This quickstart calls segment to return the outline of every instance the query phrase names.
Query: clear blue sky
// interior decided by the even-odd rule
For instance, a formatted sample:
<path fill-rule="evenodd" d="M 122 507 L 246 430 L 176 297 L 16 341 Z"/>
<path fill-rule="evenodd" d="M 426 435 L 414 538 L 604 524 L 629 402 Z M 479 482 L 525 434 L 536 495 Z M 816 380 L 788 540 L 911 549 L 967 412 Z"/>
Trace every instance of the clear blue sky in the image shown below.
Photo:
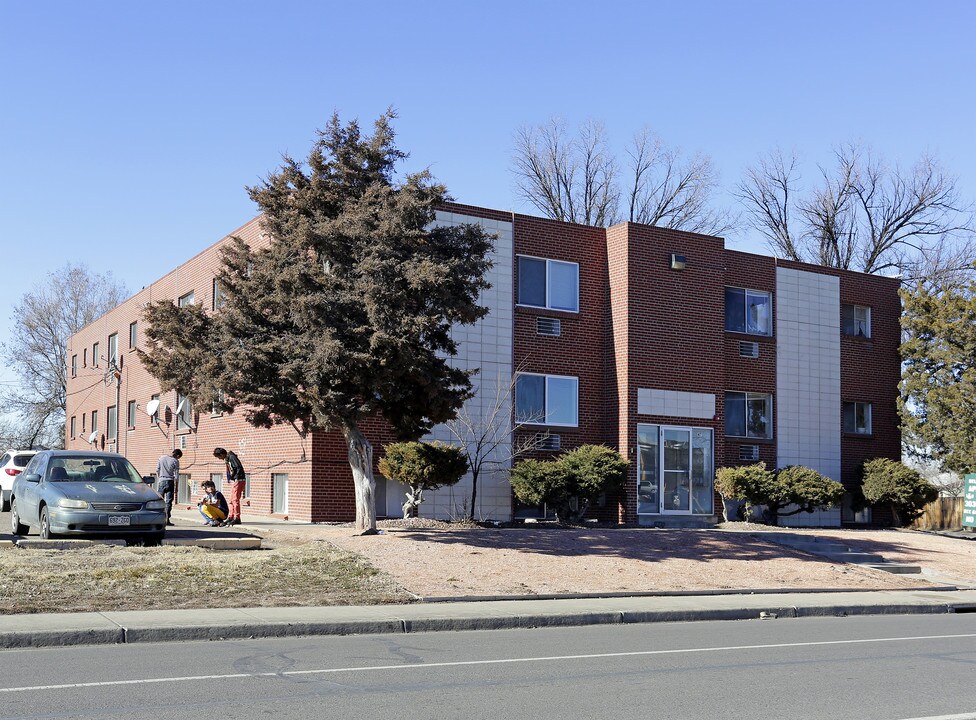
<path fill-rule="evenodd" d="M 861 139 L 892 160 L 908 163 L 925 150 L 939 154 L 968 196 L 976 198 L 975 2 L 956 1 L 676 2 L 450 2 L 172 1 L 163 3 L 0 0 L 0 64 L 3 74 L 0 120 L 0 234 L 4 269 L 0 286 L 0 336 L 9 331 L 11 306 L 31 285 L 67 261 L 82 261 L 95 271 L 110 270 L 134 291 L 152 281 L 256 214 L 243 188 L 276 167 L 283 151 L 302 157 L 333 110 L 368 123 L 389 105 L 397 107 L 400 146 L 412 154 L 405 169 L 430 168 L 460 202 L 533 212 L 515 199 L 509 167 L 513 129 L 558 115 L 573 124 L 591 116 L 603 120 L 618 146 L 645 123 L 672 145 L 712 155 L 729 189 L 758 154 L 778 146 L 800 152 L 808 179 L 839 142 Z M 763 251 L 760 243 L 746 233 L 730 241 L 743 250 Z"/>

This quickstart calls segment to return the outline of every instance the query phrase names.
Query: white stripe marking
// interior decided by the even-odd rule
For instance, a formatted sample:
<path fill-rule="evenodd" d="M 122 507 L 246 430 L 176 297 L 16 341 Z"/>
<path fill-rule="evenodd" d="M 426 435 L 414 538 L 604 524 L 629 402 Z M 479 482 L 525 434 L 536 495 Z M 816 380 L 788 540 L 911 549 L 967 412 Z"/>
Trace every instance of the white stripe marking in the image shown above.
<path fill-rule="evenodd" d="M 907 718 L 903 720 L 976 720 L 976 714 L 970 713 L 963 714 L 945 715 L 911 718 Z"/>
<path fill-rule="evenodd" d="M 497 659 L 350 667 L 258 673 L 244 673 L 102 681 L 65 684 L 0 688 L 0 693 L 6 693 L 163 683 L 288 676 L 337 674 L 342 673 L 472 666 L 614 658 L 688 654 L 802 647 L 810 647 L 934 640 L 975 638 L 976 633 L 968 634 L 896 637 L 756 645 L 748 645 L 588 654 Z M 976 715 L 945 716 L 946 720 L 976 720 Z M 944 720 L 941 718 L 917 718 L 908 720 Z"/>

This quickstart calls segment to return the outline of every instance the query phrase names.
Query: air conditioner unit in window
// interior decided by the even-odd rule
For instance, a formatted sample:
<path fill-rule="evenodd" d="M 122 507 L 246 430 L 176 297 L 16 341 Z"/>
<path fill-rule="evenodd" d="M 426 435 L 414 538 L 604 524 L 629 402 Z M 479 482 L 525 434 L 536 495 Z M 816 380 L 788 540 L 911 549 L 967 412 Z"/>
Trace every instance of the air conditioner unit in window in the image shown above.
<path fill-rule="evenodd" d="M 561 320 L 556 318 L 542 317 L 537 317 L 537 334 L 546 336 L 557 337 L 561 336 Z"/>
<path fill-rule="evenodd" d="M 746 461 L 759 461 L 759 445 L 743 445 L 739 447 L 739 460 Z"/>
<path fill-rule="evenodd" d="M 543 435 L 541 434 L 537 436 L 536 443 L 536 449 L 544 451 L 559 451 L 561 447 L 561 436 L 557 434 L 553 434 Z"/>
<path fill-rule="evenodd" d="M 759 345 L 757 342 L 747 341 L 739 341 L 739 355 L 742 357 L 755 358 L 759 358 Z"/>

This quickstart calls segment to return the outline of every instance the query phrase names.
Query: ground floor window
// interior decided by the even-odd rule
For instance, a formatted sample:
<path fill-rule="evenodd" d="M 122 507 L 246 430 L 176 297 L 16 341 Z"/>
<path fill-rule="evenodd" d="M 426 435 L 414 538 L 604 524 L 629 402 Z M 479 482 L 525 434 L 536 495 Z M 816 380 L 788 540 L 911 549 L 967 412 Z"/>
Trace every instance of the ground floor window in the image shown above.
<path fill-rule="evenodd" d="M 182 504 L 186 504 L 190 503 L 192 494 L 191 474 L 184 474 L 180 473 L 177 489 L 177 503 Z"/>
<path fill-rule="evenodd" d="M 213 483 L 217 491 L 222 491 L 223 482 L 225 477 L 225 473 L 210 473 L 210 479 Z"/>
<path fill-rule="evenodd" d="M 641 424 L 637 425 L 638 454 L 638 514 L 698 514 L 709 515 L 713 513 L 714 472 L 713 431 L 709 428 L 681 427 Z"/>
<path fill-rule="evenodd" d="M 288 473 L 272 473 L 272 514 L 286 514 L 288 502 Z"/>

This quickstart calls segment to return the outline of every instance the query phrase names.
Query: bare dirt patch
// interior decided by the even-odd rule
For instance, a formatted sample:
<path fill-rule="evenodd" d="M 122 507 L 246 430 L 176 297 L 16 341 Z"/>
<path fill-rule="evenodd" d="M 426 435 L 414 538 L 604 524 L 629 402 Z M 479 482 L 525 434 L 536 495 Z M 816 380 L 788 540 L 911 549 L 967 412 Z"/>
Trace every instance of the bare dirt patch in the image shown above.
<path fill-rule="evenodd" d="M 387 526 L 380 536 L 358 537 L 347 526 L 316 527 L 316 536 L 366 558 L 372 565 L 396 578 L 407 590 L 423 597 L 453 597 L 496 595 L 672 591 L 677 590 L 826 588 L 869 589 L 915 588 L 929 585 L 922 579 L 829 562 L 738 532 L 686 530 L 557 528 L 456 528 L 442 524 L 423 527 Z"/>

